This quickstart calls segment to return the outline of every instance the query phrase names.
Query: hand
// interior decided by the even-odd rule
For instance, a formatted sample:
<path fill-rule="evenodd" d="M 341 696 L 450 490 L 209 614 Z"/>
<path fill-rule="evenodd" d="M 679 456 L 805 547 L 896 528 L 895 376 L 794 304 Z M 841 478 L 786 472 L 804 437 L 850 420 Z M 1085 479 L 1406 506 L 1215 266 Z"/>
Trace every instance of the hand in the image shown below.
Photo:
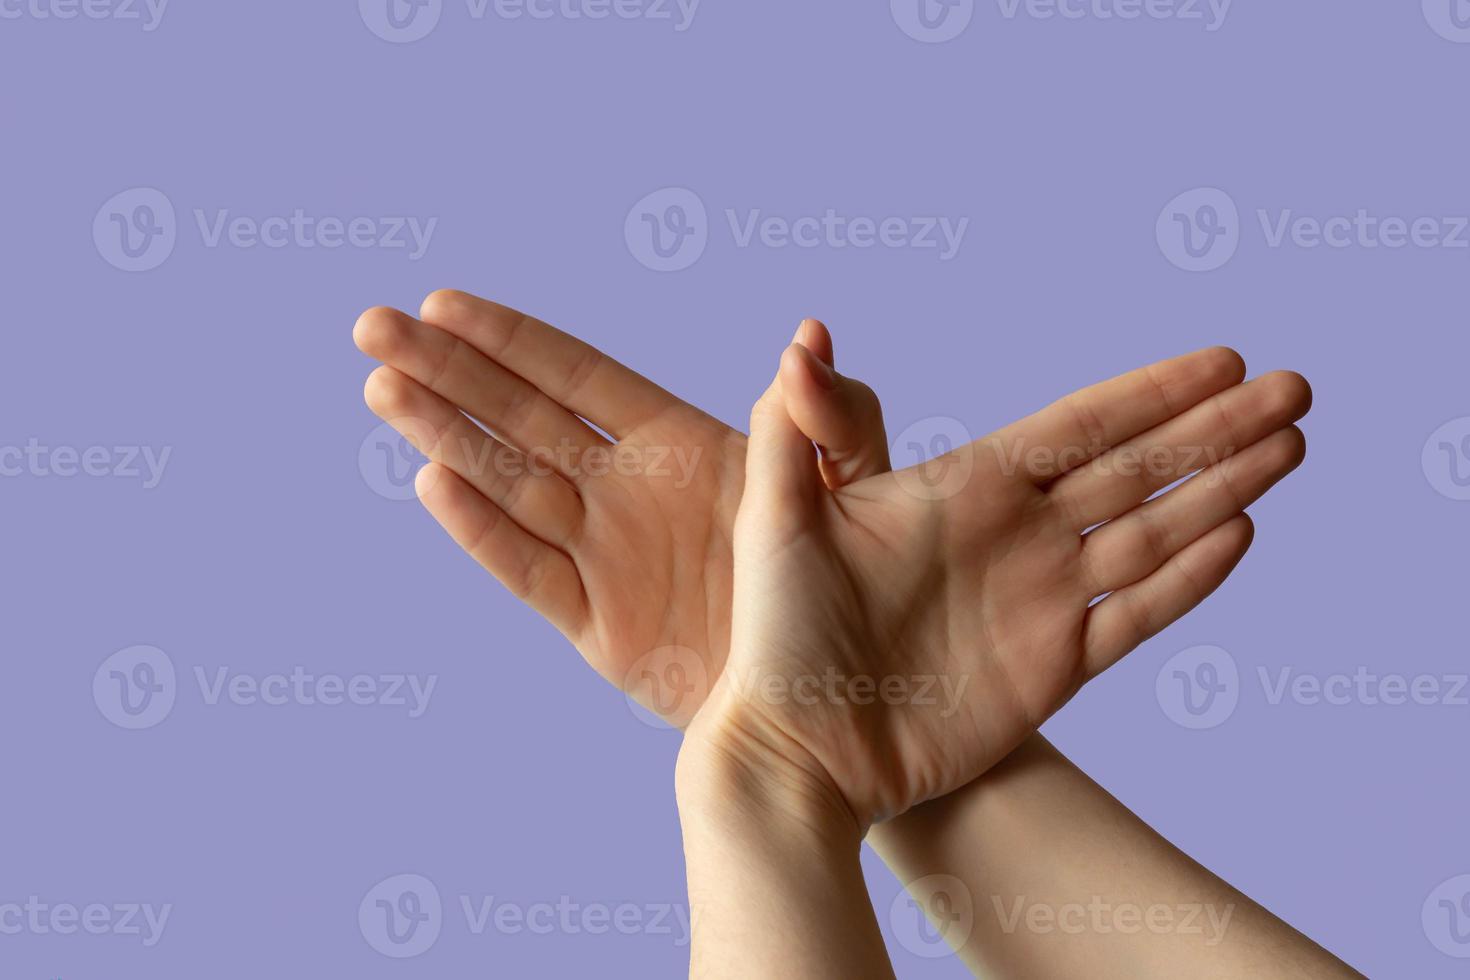
<path fill-rule="evenodd" d="M 500 305 L 454 291 L 439 291 L 425 299 L 419 320 L 387 307 L 367 311 L 357 322 L 353 337 L 362 351 L 386 363 L 368 378 L 364 398 L 376 414 L 395 425 L 431 462 L 417 480 L 422 503 L 458 543 L 507 587 L 560 629 L 599 673 L 681 727 L 693 716 L 723 664 L 729 637 L 733 522 L 744 480 L 746 437 L 566 333 Z M 833 474 L 867 474 L 887 465 L 878 401 L 865 387 L 844 379 L 814 396 L 809 407 L 829 424 Z M 615 448 L 582 418 L 611 434 L 634 465 L 596 476 L 595 453 Z M 831 363 L 831 340 L 822 324 L 807 320 L 798 337 Z M 658 662 L 639 668 L 653 651 L 679 647 L 700 658 L 697 664 Z M 469 420 L 478 418 L 512 445 L 499 442 Z M 661 670 L 674 666 L 685 676 L 664 681 Z"/>
<path fill-rule="evenodd" d="M 678 645 L 699 654 L 709 684 L 721 671 L 729 645 L 733 522 L 745 476 L 745 437 L 580 341 L 508 308 L 458 292 L 441 290 L 424 301 L 420 320 L 384 307 L 365 312 L 353 332 L 359 348 L 386 363 L 368 378 L 365 399 L 433 461 L 418 478 L 422 502 L 455 540 L 511 590 L 557 626 L 599 672 L 683 726 L 703 701 L 707 687 L 653 689 L 638 665 L 651 651 Z M 1241 436 L 1263 430 L 1291 376 L 1269 376 L 1237 389 L 1245 368 L 1233 352 L 1216 349 L 1155 365 L 1070 396 L 1027 422 L 1055 429 L 1081 405 L 1094 415 L 1093 433 L 1121 439 L 1189 412 L 1205 419 L 1228 405 Z M 823 449 L 822 473 L 833 488 L 888 470 L 888 460 L 878 401 L 865 386 L 832 372 L 832 340 L 821 324 L 806 320 L 797 335 L 802 359 L 782 369 L 809 368 L 783 384 L 790 412 Z M 584 417 L 634 451 L 681 448 L 697 464 L 686 486 L 678 471 L 590 476 L 585 465 L 531 475 L 527 455 L 553 455 L 558 447 L 607 447 L 612 444 L 580 420 Z M 1154 508 L 1148 516 L 1169 518 L 1157 527 L 1145 517 L 1117 523 L 1093 554 L 1127 556 L 1135 568 L 1143 551 L 1128 541 L 1158 541 L 1157 548 L 1180 547 L 1190 526 L 1179 510 Z M 1263 472 L 1236 472 L 1237 510 L 1249 504 L 1291 467 L 1278 465 Z M 507 447 L 488 436 L 468 418 L 476 418 L 512 443 Z"/>
<path fill-rule="evenodd" d="M 824 375 L 809 353 L 795 344 L 784 354 L 779 375 L 752 412 L 747 482 L 736 525 L 732 650 L 713 695 L 690 728 L 691 753 L 737 756 L 785 783 L 822 782 L 848 806 L 859 829 L 964 786 L 1006 755 L 1089 680 L 1198 603 L 1224 580 L 1251 544 L 1252 525 L 1241 509 L 1302 461 L 1305 443 L 1294 423 L 1310 406 L 1310 390 L 1300 376 L 1280 372 L 1240 386 L 1243 365 L 1232 351 L 1212 349 L 1088 389 L 991 437 L 903 473 L 884 473 L 832 490 L 823 484 L 811 434 L 798 424 L 789 405 Z M 1148 497 L 1191 472 L 1206 458 L 1221 462 L 1152 502 Z M 1190 410 L 1204 394 L 1225 391 Z"/>

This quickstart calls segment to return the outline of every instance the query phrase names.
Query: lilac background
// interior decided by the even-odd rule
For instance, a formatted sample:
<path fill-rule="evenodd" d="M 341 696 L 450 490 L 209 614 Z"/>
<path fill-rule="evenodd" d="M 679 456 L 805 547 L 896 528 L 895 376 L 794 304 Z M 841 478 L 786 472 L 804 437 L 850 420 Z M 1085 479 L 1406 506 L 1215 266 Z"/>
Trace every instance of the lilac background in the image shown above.
<path fill-rule="evenodd" d="M 1007 19 L 988 2 L 954 41 L 923 45 L 900 32 L 886 2 L 704 2 L 687 32 L 655 20 L 475 20 L 451 0 L 436 31 L 416 44 L 389 44 L 368 32 L 354 2 L 173 2 L 155 32 L 128 21 L 0 19 L 0 116 L 6 141 L 0 256 L 6 309 L 0 444 L 173 446 L 165 480 L 0 478 L 6 635 L 0 725 L 5 752 L 0 901 L 173 903 L 160 944 L 119 936 L 0 935 L 5 978 L 676 975 L 688 955 L 666 935 L 470 935 L 457 896 L 615 904 L 684 902 L 671 776 L 677 737 L 644 727 L 558 636 L 460 554 L 415 504 L 385 501 L 359 475 L 357 448 L 376 424 L 359 397 L 369 365 L 349 342 L 356 313 L 379 302 L 413 309 L 428 290 L 449 284 L 494 297 L 573 330 L 726 420 L 740 424 L 800 316 L 822 315 L 836 331 L 840 368 L 874 383 L 894 432 L 928 416 L 956 416 L 978 435 L 1078 385 L 1210 342 L 1236 345 L 1256 371 L 1288 365 L 1309 375 L 1317 393 L 1307 467 L 1255 511 L 1260 533 L 1250 558 L 1214 600 L 1093 685 L 1047 727 L 1062 749 L 1169 838 L 1368 974 L 1461 977 L 1465 963 L 1436 951 L 1420 922 L 1421 903 L 1440 882 L 1470 871 L 1464 821 L 1466 707 L 1267 704 L 1255 668 L 1446 675 L 1464 671 L 1466 504 L 1436 493 L 1419 460 L 1430 432 L 1469 412 L 1466 249 L 1269 249 L 1255 210 L 1414 216 L 1470 213 L 1464 104 L 1470 48 L 1435 35 L 1417 4 L 1237 3 L 1218 32 L 1197 22 Z M 962 252 L 948 263 L 932 251 L 736 248 L 723 221 L 725 207 L 780 214 L 945 215 L 972 219 Z M 193 208 L 244 213 L 439 217 L 428 255 L 414 263 L 401 251 L 204 248 Z M 204 704 L 193 666 L 249 672 L 437 673 L 441 681 L 424 718 L 389 708 Z M 379 880 L 407 871 L 434 879 L 448 906 L 443 935 L 422 958 L 397 962 L 374 953 L 357 928 L 357 903 Z M 624 246 L 623 221 L 635 200 L 668 185 L 693 188 L 711 209 L 709 250 L 686 272 L 648 272 Z M 1166 201 L 1201 185 L 1228 191 L 1245 221 L 1238 254 L 1218 272 L 1185 273 L 1164 258 L 1153 229 Z M 157 270 L 128 274 L 103 261 L 89 231 L 104 200 L 135 186 L 160 188 L 179 210 L 178 248 Z M 99 663 L 135 643 L 165 649 L 180 672 L 177 706 L 157 728 L 127 732 L 105 720 L 89 693 Z M 1226 725 L 1188 732 L 1159 709 L 1154 678 L 1171 654 L 1207 642 L 1231 651 L 1247 689 Z M 924 960 L 891 943 L 901 977 L 964 976 L 954 959 Z M 883 920 L 899 884 L 871 861 L 873 894 Z"/>

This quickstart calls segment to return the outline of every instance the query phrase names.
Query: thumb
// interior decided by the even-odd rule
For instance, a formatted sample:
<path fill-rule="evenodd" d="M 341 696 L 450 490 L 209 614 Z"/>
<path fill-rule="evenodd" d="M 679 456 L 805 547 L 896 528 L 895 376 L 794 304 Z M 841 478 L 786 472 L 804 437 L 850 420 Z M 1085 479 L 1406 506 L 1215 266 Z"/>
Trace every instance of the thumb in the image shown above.
<path fill-rule="evenodd" d="M 754 406 L 751 414 L 745 488 L 741 509 L 744 513 L 747 503 L 756 512 L 768 518 L 778 514 L 800 517 L 815 500 L 821 485 L 818 472 L 816 452 L 810 439 L 804 435 L 791 418 L 779 382 L 774 380 Z"/>
<path fill-rule="evenodd" d="M 840 375 L 832 368 L 831 339 L 824 325 L 814 319 L 802 322 L 791 346 L 784 352 L 777 380 L 792 420 L 805 436 L 821 448 L 821 473 L 829 488 L 836 489 L 891 469 L 881 405 L 873 391 L 866 384 Z"/>

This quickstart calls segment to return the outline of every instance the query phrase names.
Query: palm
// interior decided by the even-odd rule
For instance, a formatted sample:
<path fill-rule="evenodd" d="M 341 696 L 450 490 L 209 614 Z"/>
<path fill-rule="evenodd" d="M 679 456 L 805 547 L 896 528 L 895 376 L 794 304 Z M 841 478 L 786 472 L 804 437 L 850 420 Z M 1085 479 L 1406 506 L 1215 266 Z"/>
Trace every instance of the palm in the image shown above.
<path fill-rule="evenodd" d="M 797 427 L 780 385 L 767 392 L 752 417 L 749 480 L 736 527 L 736 583 L 730 653 L 716 713 L 738 710 L 737 728 L 771 728 L 826 771 L 861 820 L 880 819 L 956 789 L 997 762 L 1094 676 L 1199 602 L 1222 581 L 1250 544 L 1251 526 L 1241 510 L 1300 462 L 1304 443 L 1291 422 L 1306 412 L 1310 392 L 1296 375 L 1277 374 L 1230 388 L 1199 404 L 1221 379 L 1197 356 L 1170 363 L 1182 377 L 1167 391 L 1155 377 L 1119 379 L 1090 389 L 977 443 L 905 471 L 875 475 L 834 491 L 822 485 L 807 433 Z M 1151 387 L 1165 410 L 1193 395 L 1189 409 L 1162 416 L 1143 397 Z M 1026 466 L 1008 466 L 1028 444 L 1049 450 Z M 1065 457 L 1055 451 L 1090 444 L 1115 447 Z M 1155 500 L 1153 494 L 1196 470 L 1203 472 Z"/>
<path fill-rule="evenodd" d="M 444 291 L 425 300 L 422 322 L 395 310 L 375 309 L 363 315 L 354 333 L 360 348 L 385 362 L 368 381 L 366 400 L 433 460 L 419 479 L 421 500 L 459 543 L 516 594 L 556 624 L 600 674 L 681 725 L 693 716 L 728 650 L 731 583 L 731 530 L 743 485 L 746 437 L 571 337 L 514 311 L 467 295 Z M 632 467 L 591 465 L 590 450 L 633 459 Z M 569 467 L 555 456 L 559 448 L 584 453 Z M 527 474 L 527 464 L 539 458 L 558 471 Z M 584 423 L 585 418 L 614 434 L 610 441 Z M 472 417 L 496 433 L 504 443 L 473 425 Z M 499 466 L 501 452 L 510 453 L 512 466 Z"/>
<path fill-rule="evenodd" d="M 760 564 L 759 635 L 742 628 L 727 672 L 763 710 L 779 712 L 777 723 L 813 754 L 864 813 L 894 814 L 958 788 L 1000 759 L 1073 693 L 1082 681 L 1083 633 L 1089 598 L 1078 570 L 1080 539 L 1031 484 L 987 472 L 976 476 L 959 496 L 942 502 L 915 499 L 888 473 L 823 496 L 805 534 L 778 523 L 763 531 L 741 561 Z M 798 686 L 797 677 L 820 677 L 836 666 L 835 701 L 823 697 L 816 706 L 759 693 L 773 671 L 785 680 L 769 691 Z M 856 709 L 852 697 L 860 680 L 893 694 Z"/>
<path fill-rule="evenodd" d="M 971 679 L 955 714 L 938 721 L 915 704 L 892 713 L 874 712 L 876 731 L 852 744 L 896 749 L 902 758 L 896 782 L 876 795 L 891 801 L 926 799 L 991 763 L 1091 677 L 1200 601 L 1241 557 L 1251 532 L 1241 510 L 1302 460 L 1302 436 L 1290 423 L 1307 412 L 1311 393 L 1299 376 L 1275 373 L 1241 385 L 1245 367 L 1235 353 L 1216 348 L 1155 365 L 1086 389 L 943 460 L 936 482 L 932 465 L 887 475 L 883 449 L 834 481 L 841 465 L 822 470 L 838 491 L 821 490 L 812 521 L 789 523 L 753 549 L 775 570 L 763 588 L 771 609 L 800 611 L 835 638 L 850 670 Z M 500 305 L 450 291 L 426 299 L 421 321 L 384 308 L 363 314 L 354 333 L 361 349 L 386 363 L 368 380 L 367 402 L 407 434 L 428 431 L 419 497 L 452 537 L 513 592 L 562 630 L 601 674 L 683 725 L 721 674 L 740 615 L 732 607 L 733 531 L 748 467 L 746 438 L 573 337 Z M 534 460 L 541 446 L 627 451 L 651 465 L 636 472 L 507 474 L 481 465 L 495 447 Z M 1235 455 L 1154 501 L 1142 502 L 1180 476 L 1092 468 L 1140 445 Z M 1046 472 L 1000 465 L 1034 449 L 1082 453 Z M 800 630 L 770 639 L 796 661 L 818 656 L 816 638 Z M 695 463 L 686 476 L 656 467 L 657 453 L 675 451 Z M 847 419 L 883 442 L 875 400 L 864 424 Z M 505 446 L 469 421 L 473 417 L 505 440 Z"/>
<path fill-rule="evenodd" d="M 586 599 L 587 616 L 581 628 L 569 636 L 588 663 L 614 684 L 629 690 L 639 688 L 640 662 L 651 655 L 677 659 L 679 650 L 699 659 L 702 679 L 717 677 L 728 648 L 731 583 L 731 529 L 744 481 L 745 436 L 682 402 L 619 441 L 649 461 L 669 451 L 669 462 L 658 471 L 596 480 L 583 492 L 587 518 L 571 552 Z M 703 698 L 705 683 L 699 683 L 691 698 L 678 704 L 673 714 L 687 718 Z M 675 448 L 693 462 L 687 485 L 673 454 Z"/>

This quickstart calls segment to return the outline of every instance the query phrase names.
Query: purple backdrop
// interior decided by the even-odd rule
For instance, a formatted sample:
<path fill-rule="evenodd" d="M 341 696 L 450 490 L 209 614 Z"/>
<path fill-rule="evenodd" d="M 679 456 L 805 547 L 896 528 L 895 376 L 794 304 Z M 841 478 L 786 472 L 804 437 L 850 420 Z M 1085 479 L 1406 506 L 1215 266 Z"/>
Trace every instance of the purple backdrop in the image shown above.
<path fill-rule="evenodd" d="M 508 596 L 400 495 L 359 394 L 369 366 L 349 341 L 356 313 L 454 284 L 564 325 L 723 418 L 740 424 L 800 316 L 831 322 L 843 371 L 869 380 L 885 399 L 891 433 L 953 416 L 978 435 L 1088 381 L 1213 342 L 1236 345 L 1256 371 L 1290 365 L 1315 383 L 1308 465 L 1258 508 L 1254 552 L 1216 598 L 1086 690 L 1046 730 L 1072 758 L 1179 845 L 1370 975 L 1461 977 L 1469 951 L 1464 595 L 1470 468 L 1466 243 L 1470 6 L 1462 0 L 1369 4 L 1106 0 L 811 3 L 626 0 L 252 2 L 0 0 L 0 114 L 7 143 L 0 243 L 6 337 L 0 423 L 6 609 L 0 971 L 6 978 L 672 975 L 684 969 L 683 879 L 670 779 L 677 737 L 644 725 L 550 628 Z M 869 860 L 871 886 L 901 977 L 964 976 L 954 958 L 925 956 L 889 873 Z"/>

